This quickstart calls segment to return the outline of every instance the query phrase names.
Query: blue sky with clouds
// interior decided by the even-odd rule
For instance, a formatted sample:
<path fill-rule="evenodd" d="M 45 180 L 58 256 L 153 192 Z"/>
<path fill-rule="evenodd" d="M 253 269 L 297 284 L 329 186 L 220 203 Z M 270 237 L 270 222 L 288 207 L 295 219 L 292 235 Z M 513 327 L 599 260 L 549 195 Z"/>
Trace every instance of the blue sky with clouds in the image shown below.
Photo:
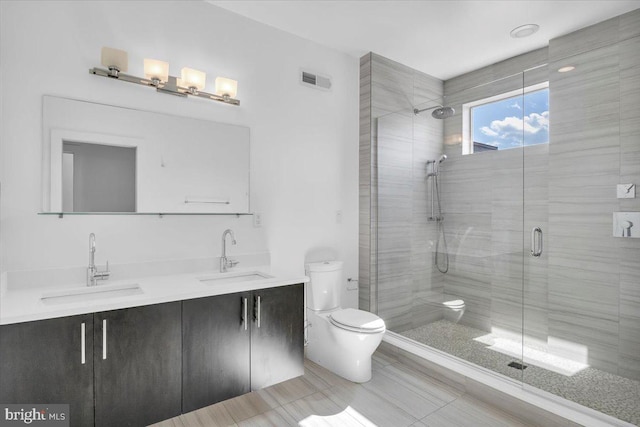
<path fill-rule="evenodd" d="M 504 149 L 544 143 L 549 143 L 549 114 L 548 89 L 544 89 L 492 103 L 478 106 L 472 108 L 472 119 L 473 141 L 495 146 L 499 149 Z"/>

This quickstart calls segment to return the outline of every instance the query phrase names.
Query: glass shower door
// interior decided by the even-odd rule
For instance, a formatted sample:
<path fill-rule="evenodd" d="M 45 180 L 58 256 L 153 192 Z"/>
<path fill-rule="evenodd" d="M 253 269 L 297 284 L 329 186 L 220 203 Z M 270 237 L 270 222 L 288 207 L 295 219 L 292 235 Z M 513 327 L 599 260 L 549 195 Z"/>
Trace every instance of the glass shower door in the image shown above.
<path fill-rule="evenodd" d="M 430 110 L 415 115 L 412 108 L 378 117 L 376 122 L 377 172 L 377 313 L 387 322 L 388 329 L 423 344 L 519 381 L 522 375 L 523 263 L 523 179 L 522 126 L 514 125 L 514 121 L 523 123 L 522 107 L 523 85 L 522 73 L 484 85 L 476 86 L 413 106 L 419 110 L 441 105 L 455 108 L 455 115 L 441 120 L 433 117 Z M 491 103 L 495 97 L 506 93 L 510 95 L 493 114 L 504 114 L 482 123 L 482 101 L 476 113 L 477 131 L 491 135 L 494 127 L 502 125 L 508 132 L 506 146 L 503 140 L 463 141 L 463 134 L 470 130 L 472 115 L 470 104 L 482 100 Z"/>
<path fill-rule="evenodd" d="M 572 56 L 569 61 L 576 69 L 566 73 L 557 72 L 568 59 L 550 63 L 548 67 L 524 72 L 524 86 L 530 85 L 540 74 L 547 74 L 550 87 L 549 144 L 525 146 L 524 153 L 524 248 L 530 255 L 524 258 L 525 277 L 524 286 L 524 383 L 622 420 L 640 425 L 640 264 L 640 239 L 614 237 L 613 214 L 619 211 L 640 211 L 638 198 L 617 199 L 616 185 L 640 179 L 640 161 L 637 136 L 640 132 L 640 111 L 637 107 L 638 72 L 631 51 L 637 52 L 638 41 L 631 40 Z M 542 253 L 534 257 L 537 246 L 531 247 L 530 231 L 542 229 Z M 525 145 L 536 136 L 525 132 Z M 525 107 L 524 117 L 533 117 L 534 112 Z"/>
<path fill-rule="evenodd" d="M 455 320 L 444 317 L 440 331 L 438 348 L 462 359 L 519 381 L 522 375 L 522 359 L 523 207 L 523 176 L 522 131 L 518 124 L 522 122 L 522 74 L 517 74 L 499 80 L 446 94 L 445 103 L 457 111 L 452 118 L 444 120 L 444 151 L 448 158 L 441 168 L 443 223 L 448 245 L 449 271 L 442 275 L 444 302 L 463 301 L 465 307 L 462 316 Z M 446 314 L 451 311 L 445 305 L 442 311 Z"/>

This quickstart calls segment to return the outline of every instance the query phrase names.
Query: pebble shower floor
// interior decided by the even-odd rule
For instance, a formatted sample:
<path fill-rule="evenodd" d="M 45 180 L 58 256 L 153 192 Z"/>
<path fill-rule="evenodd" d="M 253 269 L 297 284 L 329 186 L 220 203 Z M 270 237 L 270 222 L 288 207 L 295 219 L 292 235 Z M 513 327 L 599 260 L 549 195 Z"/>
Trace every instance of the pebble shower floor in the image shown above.
<path fill-rule="evenodd" d="M 583 365 L 576 369 L 576 363 L 547 354 L 539 349 L 528 347 L 524 349 L 524 363 L 527 367 L 523 370 L 510 367 L 509 364 L 519 359 L 512 354 L 496 351 L 491 347 L 499 341 L 503 342 L 507 341 L 488 332 L 444 320 L 440 320 L 411 330 L 400 332 L 403 336 L 517 380 L 521 380 L 530 385 L 631 423 L 640 425 L 640 382 L 609 373 Z M 541 367 L 548 363 L 552 363 L 558 367 L 557 372 Z M 523 348 L 519 342 L 510 341 L 511 349 Z"/>

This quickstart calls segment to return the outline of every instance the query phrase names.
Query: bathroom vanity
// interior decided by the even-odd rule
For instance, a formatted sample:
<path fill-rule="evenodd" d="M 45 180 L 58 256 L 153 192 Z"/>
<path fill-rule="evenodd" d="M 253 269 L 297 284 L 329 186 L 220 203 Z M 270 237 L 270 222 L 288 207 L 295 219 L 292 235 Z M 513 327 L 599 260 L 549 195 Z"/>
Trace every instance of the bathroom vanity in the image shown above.
<path fill-rule="evenodd" d="M 143 426 L 298 376 L 303 374 L 303 340 L 304 278 L 278 279 L 261 273 L 231 274 L 181 275 L 137 279 L 136 284 L 143 293 L 111 298 L 109 302 L 63 301 L 43 303 L 42 290 L 7 291 L 3 296 L 0 332 L 0 401 L 7 403 L 69 403 L 71 426 Z M 22 314 L 8 308 L 13 302 L 23 304 Z M 106 292 L 122 288 L 121 284 L 103 285 Z M 74 291 L 68 290 L 60 298 L 66 298 Z M 92 310 L 110 305 L 111 310 Z M 28 303 L 30 296 L 39 300 Z"/>

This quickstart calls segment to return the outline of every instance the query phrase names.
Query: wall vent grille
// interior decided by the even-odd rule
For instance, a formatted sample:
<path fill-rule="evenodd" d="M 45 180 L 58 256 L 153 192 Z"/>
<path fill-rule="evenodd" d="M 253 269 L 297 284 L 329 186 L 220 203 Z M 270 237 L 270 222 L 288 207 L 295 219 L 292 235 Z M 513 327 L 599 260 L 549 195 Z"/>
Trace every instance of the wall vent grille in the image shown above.
<path fill-rule="evenodd" d="M 302 81 L 305 83 L 309 84 L 316 85 L 316 76 L 313 74 L 306 72 L 303 71 L 302 74 Z"/>
<path fill-rule="evenodd" d="M 332 85 L 330 77 L 317 74 L 312 72 L 301 70 L 300 77 L 300 81 L 303 85 L 308 86 L 327 91 L 331 89 Z"/>

